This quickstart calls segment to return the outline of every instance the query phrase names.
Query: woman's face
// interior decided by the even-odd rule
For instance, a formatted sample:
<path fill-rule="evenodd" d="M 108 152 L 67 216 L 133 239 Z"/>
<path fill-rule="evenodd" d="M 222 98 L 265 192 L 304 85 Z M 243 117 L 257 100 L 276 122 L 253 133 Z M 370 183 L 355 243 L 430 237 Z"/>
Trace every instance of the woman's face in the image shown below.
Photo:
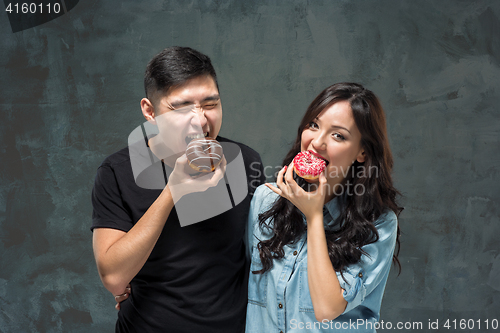
<path fill-rule="evenodd" d="M 335 185 L 340 184 L 350 171 L 350 167 L 356 159 L 359 162 L 364 162 L 365 156 L 364 150 L 361 145 L 361 135 L 355 123 L 352 113 L 351 107 L 349 101 L 339 101 L 321 112 L 318 117 L 309 123 L 302 133 L 301 138 L 301 151 L 312 150 L 316 152 L 329 162 L 326 171 L 326 176 L 329 187 L 329 194 L 333 193 Z"/>

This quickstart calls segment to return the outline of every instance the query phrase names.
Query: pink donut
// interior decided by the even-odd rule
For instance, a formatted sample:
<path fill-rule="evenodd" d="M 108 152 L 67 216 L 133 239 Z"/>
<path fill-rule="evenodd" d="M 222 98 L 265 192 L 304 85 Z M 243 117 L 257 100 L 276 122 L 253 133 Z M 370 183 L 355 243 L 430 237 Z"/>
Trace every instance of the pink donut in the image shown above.
<path fill-rule="evenodd" d="M 318 154 L 311 151 L 303 151 L 298 153 L 293 160 L 294 170 L 299 177 L 310 180 L 314 180 L 318 179 L 320 174 L 325 170 L 327 162 L 322 158 L 319 157 Z"/>

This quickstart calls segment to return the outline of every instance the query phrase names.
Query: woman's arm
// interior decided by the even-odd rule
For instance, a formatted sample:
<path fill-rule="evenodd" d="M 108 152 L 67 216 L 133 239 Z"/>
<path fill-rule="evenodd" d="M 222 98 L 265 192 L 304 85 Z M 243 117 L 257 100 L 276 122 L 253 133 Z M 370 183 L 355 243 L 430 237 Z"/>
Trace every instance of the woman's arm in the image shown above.
<path fill-rule="evenodd" d="M 278 173 L 277 182 L 278 189 L 269 184 L 266 184 L 271 190 L 287 199 L 295 205 L 305 216 L 307 221 L 308 277 L 309 289 L 316 319 L 319 321 L 326 319 L 329 321 L 339 316 L 345 310 L 347 303 L 343 297 L 343 290 L 340 285 L 336 274 L 329 258 L 326 239 L 323 222 L 323 207 L 325 203 L 326 194 L 326 178 L 324 174 L 320 174 L 318 190 L 311 192 L 306 192 L 296 184 L 293 178 L 293 162 L 287 167 L 285 167 Z"/>
<path fill-rule="evenodd" d="M 309 193 L 302 190 L 293 179 L 291 171 L 294 164 L 284 168 L 278 173 L 277 188 L 269 184 L 266 184 L 271 190 L 292 202 L 306 217 L 308 228 L 307 232 L 308 264 L 308 280 L 310 293 L 316 318 L 320 321 L 325 319 L 332 320 L 344 312 L 356 307 L 386 278 L 389 271 L 397 233 L 397 216 L 391 211 L 381 215 L 375 223 L 379 237 L 377 242 L 366 245 L 362 248 L 365 253 L 359 262 L 349 266 L 348 272 L 344 272 L 345 277 L 344 281 L 340 281 L 331 263 L 328 252 L 323 222 L 323 214 L 322 209 L 324 204 L 325 192 L 321 190 L 326 182 L 326 178 L 321 174 L 319 180 L 320 184 L 317 190 Z"/>
<path fill-rule="evenodd" d="M 309 289 L 316 319 L 320 321 L 326 320 L 329 321 L 334 319 L 344 312 L 347 303 L 343 297 L 343 290 L 341 287 L 336 274 L 329 257 L 323 222 L 323 213 L 310 217 L 307 221 L 308 226 L 307 231 L 307 266 Z"/>

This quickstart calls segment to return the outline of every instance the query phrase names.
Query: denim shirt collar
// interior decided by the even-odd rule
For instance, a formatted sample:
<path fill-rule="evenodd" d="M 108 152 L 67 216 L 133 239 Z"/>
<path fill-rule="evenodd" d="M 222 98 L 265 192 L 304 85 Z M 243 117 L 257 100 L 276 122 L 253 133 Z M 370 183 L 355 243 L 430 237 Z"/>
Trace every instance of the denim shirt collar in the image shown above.
<path fill-rule="evenodd" d="M 337 219 L 340 215 L 338 197 L 334 197 L 334 198 L 325 204 L 323 208 L 323 212 L 325 229 L 327 230 L 331 230 L 332 231 L 337 229 L 341 226 L 337 220 Z"/>
<path fill-rule="evenodd" d="M 338 197 L 334 197 L 333 199 L 326 203 L 323 207 L 323 218 L 325 230 L 333 231 L 339 229 L 340 225 L 337 219 L 340 215 Z M 307 222 L 305 216 L 301 211 L 305 224 Z"/>

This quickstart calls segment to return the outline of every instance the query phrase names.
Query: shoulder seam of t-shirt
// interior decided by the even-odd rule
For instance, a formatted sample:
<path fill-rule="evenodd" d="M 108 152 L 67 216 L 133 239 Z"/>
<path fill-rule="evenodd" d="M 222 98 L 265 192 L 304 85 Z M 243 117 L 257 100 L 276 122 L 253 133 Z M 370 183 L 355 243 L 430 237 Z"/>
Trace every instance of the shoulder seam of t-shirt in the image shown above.
<path fill-rule="evenodd" d="M 103 166 L 113 166 L 118 165 L 123 163 L 128 162 L 131 160 L 129 159 L 125 159 L 125 160 L 117 162 L 112 162 L 114 163 L 108 162 L 104 162 L 100 165 Z"/>
<path fill-rule="evenodd" d="M 128 157 L 124 157 L 123 160 L 115 161 L 117 162 L 103 161 L 100 166 L 109 166 L 113 167 L 113 166 L 121 164 L 126 162 L 130 162 L 130 156 L 126 156 Z"/>
<path fill-rule="evenodd" d="M 246 148 L 256 154 L 259 155 L 259 153 L 255 150 L 249 146 L 243 143 L 239 142 L 223 137 L 219 136 L 219 138 L 238 145 Z"/>

